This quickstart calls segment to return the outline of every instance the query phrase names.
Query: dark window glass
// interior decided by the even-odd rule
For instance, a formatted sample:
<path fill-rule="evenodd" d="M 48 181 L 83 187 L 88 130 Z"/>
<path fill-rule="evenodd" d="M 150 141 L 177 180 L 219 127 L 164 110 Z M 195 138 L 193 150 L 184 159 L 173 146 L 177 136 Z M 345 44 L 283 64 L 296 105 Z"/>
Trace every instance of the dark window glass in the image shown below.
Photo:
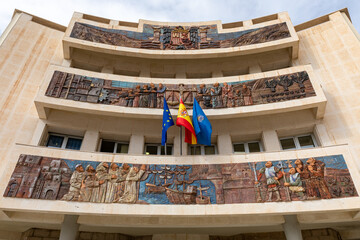
<path fill-rule="evenodd" d="M 172 147 L 173 149 L 172 145 L 167 145 L 166 147 L 167 151 L 167 155 L 172 155 Z M 165 155 L 165 146 L 161 146 L 161 155 Z"/>
<path fill-rule="evenodd" d="M 191 146 L 190 149 L 190 155 L 201 155 L 201 146 Z"/>
<path fill-rule="evenodd" d="M 105 152 L 112 153 L 114 152 L 115 142 L 111 141 L 102 140 L 100 152 Z"/>
<path fill-rule="evenodd" d="M 63 144 L 64 138 L 63 136 L 50 135 L 46 146 L 51 147 L 61 148 L 62 144 Z"/>
<path fill-rule="evenodd" d="M 146 154 L 151 155 L 157 155 L 157 152 L 158 146 L 155 146 L 150 145 L 146 146 Z"/>
<path fill-rule="evenodd" d="M 260 146 L 259 142 L 251 142 L 253 143 L 248 143 L 249 152 L 251 153 L 254 152 L 260 152 L 261 150 L 260 151 Z"/>
<path fill-rule="evenodd" d="M 312 135 L 307 135 L 309 136 L 304 136 L 298 137 L 298 140 L 301 148 L 311 148 L 315 147 L 315 145 L 311 136 Z"/>
<path fill-rule="evenodd" d="M 214 155 L 215 153 L 215 146 L 204 146 L 205 154 L 206 155 Z"/>
<path fill-rule="evenodd" d="M 66 145 L 66 149 L 79 150 L 80 150 L 80 148 L 82 143 L 82 139 L 71 138 L 69 137 Z"/>
<path fill-rule="evenodd" d="M 245 152 L 245 148 L 244 144 L 234 144 L 234 150 L 235 154 L 237 152 Z"/>
<path fill-rule="evenodd" d="M 116 153 L 128 153 L 129 144 L 123 143 L 117 143 L 117 148 Z"/>
<path fill-rule="evenodd" d="M 295 143 L 293 138 L 285 138 L 287 139 L 282 139 L 280 140 L 281 144 L 283 150 L 296 149 Z"/>

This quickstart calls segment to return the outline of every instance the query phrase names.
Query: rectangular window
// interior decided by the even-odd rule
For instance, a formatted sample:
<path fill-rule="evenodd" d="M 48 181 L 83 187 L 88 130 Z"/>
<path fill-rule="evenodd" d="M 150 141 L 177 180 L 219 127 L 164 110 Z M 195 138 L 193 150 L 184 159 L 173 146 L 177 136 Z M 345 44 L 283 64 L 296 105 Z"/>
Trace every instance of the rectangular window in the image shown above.
<path fill-rule="evenodd" d="M 300 149 L 313 148 L 318 146 L 314 137 L 313 134 L 308 134 L 306 135 L 302 135 L 290 137 L 282 138 L 280 140 L 281 145 L 283 150 L 289 150 Z"/>
<path fill-rule="evenodd" d="M 173 153 L 173 145 L 167 144 L 166 147 L 166 154 L 165 153 L 165 147 L 160 144 L 145 144 L 145 153 L 146 155 L 172 155 Z"/>
<path fill-rule="evenodd" d="M 255 141 L 253 142 L 234 143 L 233 145 L 234 153 L 249 153 L 262 152 L 262 147 L 260 142 L 258 141 Z"/>
<path fill-rule="evenodd" d="M 216 145 L 212 144 L 214 145 L 209 146 L 197 145 L 190 145 L 188 149 L 189 150 L 189 154 L 187 155 L 213 155 L 217 154 L 217 149 Z"/>
<path fill-rule="evenodd" d="M 49 133 L 49 136 L 46 145 L 48 147 L 58 148 L 76 150 L 80 150 L 82 142 L 82 138 L 58 134 L 53 133 Z"/>
<path fill-rule="evenodd" d="M 129 143 L 127 142 L 118 142 L 110 140 L 106 140 L 102 139 L 101 141 L 100 152 L 115 153 L 128 153 Z"/>

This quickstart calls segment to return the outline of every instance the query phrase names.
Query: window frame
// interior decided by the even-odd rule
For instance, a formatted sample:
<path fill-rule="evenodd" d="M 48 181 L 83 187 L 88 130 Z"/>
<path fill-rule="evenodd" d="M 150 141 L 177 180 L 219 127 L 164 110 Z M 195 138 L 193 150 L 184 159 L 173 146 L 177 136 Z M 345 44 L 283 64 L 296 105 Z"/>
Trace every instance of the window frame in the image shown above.
<path fill-rule="evenodd" d="M 313 133 L 308 133 L 310 134 L 304 134 L 293 136 L 286 137 L 280 138 L 279 137 L 279 142 L 282 150 L 284 151 L 293 150 L 307 149 L 311 148 L 315 148 L 319 146 Z M 314 147 L 301 147 L 300 143 L 298 139 L 299 137 L 303 137 L 306 136 L 310 136 L 314 144 Z M 281 143 L 281 140 L 285 139 L 289 139 L 292 138 L 294 142 L 295 146 L 295 149 L 283 149 L 283 147 Z"/>
<path fill-rule="evenodd" d="M 49 132 L 47 138 L 46 143 L 45 141 L 45 146 L 50 148 L 61 149 L 74 150 L 79 151 L 81 149 L 83 142 L 84 137 L 75 136 L 71 135 L 61 134 Z M 51 136 L 65 137 L 62 143 L 61 147 L 48 146 L 49 141 Z M 81 141 L 80 149 L 72 149 L 66 148 L 66 146 L 68 142 L 69 138 L 76 139 L 80 139 Z"/>
<path fill-rule="evenodd" d="M 188 153 L 191 153 L 187 155 L 196 156 L 205 156 L 205 148 L 206 147 L 209 145 L 194 144 L 190 145 L 189 143 L 188 149 Z M 192 155 L 191 152 L 191 148 L 193 147 L 200 147 L 200 153 L 202 154 L 198 155 Z M 215 152 L 214 154 L 210 154 L 213 155 L 218 155 L 217 146 L 217 144 L 211 144 L 210 146 L 214 146 Z M 206 156 L 210 156 L 208 155 L 206 155 Z"/>
<path fill-rule="evenodd" d="M 103 140 L 106 141 L 110 142 L 114 142 L 115 143 L 114 148 L 112 153 L 114 154 L 128 154 L 128 152 L 126 153 L 117 153 L 118 144 L 127 144 L 129 147 L 130 143 L 128 142 L 122 141 L 118 141 L 107 139 L 102 139 L 101 137 L 100 141 L 99 148 L 98 152 L 105 153 L 110 153 L 112 152 L 101 152 L 101 149 Z"/>
<path fill-rule="evenodd" d="M 156 155 L 154 154 L 153 156 L 170 156 L 174 154 L 174 145 L 172 144 L 166 144 L 166 147 L 170 147 L 170 145 L 172 149 L 171 154 L 162 155 L 161 152 L 161 148 L 164 147 L 165 149 L 165 146 L 162 146 L 161 143 L 145 143 L 144 148 L 144 154 L 147 155 L 153 155 L 151 154 L 146 154 L 146 150 L 147 146 L 156 146 L 157 148 L 157 153 Z"/>
<path fill-rule="evenodd" d="M 249 154 L 263 152 L 264 150 L 262 146 L 262 145 L 261 141 L 248 141 L 246 142 L 236 142 L 232 143 L 233 151 L 234 154 Z M 251 152 L 250 153 L 248 144 L 251 143 L 258 143 L 259 145 L 260 151 L 258 152 Z M 235 152 L 234 148 L 234 144 L 235 145 L 237 144 L 244 144 L 244 146 L 245 152 Z"/>

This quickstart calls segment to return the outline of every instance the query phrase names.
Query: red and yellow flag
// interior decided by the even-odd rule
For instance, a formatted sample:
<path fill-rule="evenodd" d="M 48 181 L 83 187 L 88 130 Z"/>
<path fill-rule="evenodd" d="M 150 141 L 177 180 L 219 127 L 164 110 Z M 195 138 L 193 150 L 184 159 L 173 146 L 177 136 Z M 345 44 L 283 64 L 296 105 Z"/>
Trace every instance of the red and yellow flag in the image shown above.
<path fill-rule="evenodd" d="M 189 116 L 185 106 L 181 98 L 180 101 L 179 109 L 176 121 L 176 125 L 179 126 L 184 126 L 185 128 L 185 142 L 189 143 L 190 144 L 197 144 L 197 141 L 195 131 L 191 120 Z"/>

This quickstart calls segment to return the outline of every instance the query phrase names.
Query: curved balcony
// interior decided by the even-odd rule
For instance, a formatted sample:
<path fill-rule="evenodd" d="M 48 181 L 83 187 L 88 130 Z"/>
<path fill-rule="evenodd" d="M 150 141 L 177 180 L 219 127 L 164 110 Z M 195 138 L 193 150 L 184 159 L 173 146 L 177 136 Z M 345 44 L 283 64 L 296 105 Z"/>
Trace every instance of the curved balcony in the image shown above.
<path fill-rule="evenodd" d="M 64 36 L 63 41 L 64 57 L 71 60 L 72 49 L 79 49 L 110 54 L 146 58 L 175 59 L 225 57 L 244 55 L 287 48 L 292 58 L 297 58 L 298 52 L 298 37 L 287 13 L 284 12 L 257 19 L 234 23 L 223 24 L 219 21 L 183 23 L 155 22 L 153 21 L 141 20 L 137 23 L 126 23 L 97 17 L 79 13 L 74 14 Z"/>
<path fill-rule="evenodd" d="M 242 216 L 250 216 L 250 223 L 253 216 L 260 215 L 269 222 L 269 217 L 274 217 L 280 222 L 275 215 L 290 214 L 314 214 L 341 211 L 345 209 L 358 212 L 360 208 L 357 190 L 360 186 L 360 180 L 356 172 L 355 164 L 347 145 L 341 145 L 319 148 L 245 155 L 220 155 L 208 157 L 192 156 L 171 156 L 121 155 L 53 149 L 49 148 L 25 145 L 17 145 L 9 156 L 7 164 L 9 170 L 2 176 L 4 195 L 1 200 L 1 208 L 6 211 L 44 212 L 58 214 L 100 215 L 107 216 L 127 215 L 131 217 L 139 217 L 150 216 L 156 218 L 165 218 L 175 215 L 179 217 L 216 217 L 220 219 L 224 216 L 230 215 L 234 218 Z M 130 165 L 130 174 L 134 166 L 138 166 L 141 170 L 137 173 L 138 179 L 133 178 L 137 183 L 135 198 L 131 198 L 105 203 L 101 199 L 94 202 L 84 202 L 78 199 L 74 201 L 67 201 L 63 200 L 69 192 L 69 179 L 78 164 L 85 166 L 91 165 L 97 168 L 100 162 L 114 163 L 122 168 L 125 162 Z M 268 160 L 280 170 L 277 174 L 284 173 L 287 177 L 289 170 L 288 165 L 299 167 L 302 173 L 312 172 L 308 175 L 301 175 L 305 197 L 300 196 L 293 188 L 288 188 L 284 186 L 285 179 L 281 177 L 278 184 L 279 200 L 274 192 L 271 201 L 267 201 L 269 194 L 267 190 L 265 177 L 260 178 L 261 169 Z M 179 183 L 181 177 L 176 180 L 168 178 L 169 182 L 179 185 L 177 192 L 186 192 L 194 195 L 182 202 L 181 197 L 177 198 L 167 193 L 168 189 L 175 188 L 169 184 L 163 184 L 165 190 L 151 188 L 151 180 L 156 167 L 158 174 L 170 176 L 180 175 L 185 177 L 186 183 Z M 303 163 L 303 168 L 294 161 L 299 158 Z M 179 224 L 170 220 L 165 226 Z M 259 177 L 260 185 L 255 185 L 255 177 Z M 95 219 L 90 218 L 82 220 L 89 223 Z M 315 159 L 314 165 L 308 161 L 311 157 Z M 187 226 L 190 222 L 181 222 L 182 226 Z M 182 190 L 182 184 L 186 184 L 186 191 Z M 144 220 L 142 224 L 153 225 Z M 204 225 L 211 224 L 205 221 Z"/>
<path fill-rule="evenodd" d="M 121 116 L 143 118 L 162 118 L 163 99 L 165 98 L 171 109 L 171 114 L 176 115 L 180 97 L 182 98 L 191 115 L 192 107 L 194 97 L 201 104 L 208 117 L 214 119 L 255 116 L 307 109 L 313 109 L 317 118 L 322 118 L 325 111 L 326 99 L 322 90 L 313 73 L 311 66 L 306 65 L 262 73 L 230 77 L 202 79 L 173 79 L 169 80 L 161 78 L 140 78 L 98 73 L 57 66 L 51 66 L 48 71 L 36 98 L 35 102 L 40 118 L 47 118 L 50 109 L 54 109 L 112 116 Z"/>

